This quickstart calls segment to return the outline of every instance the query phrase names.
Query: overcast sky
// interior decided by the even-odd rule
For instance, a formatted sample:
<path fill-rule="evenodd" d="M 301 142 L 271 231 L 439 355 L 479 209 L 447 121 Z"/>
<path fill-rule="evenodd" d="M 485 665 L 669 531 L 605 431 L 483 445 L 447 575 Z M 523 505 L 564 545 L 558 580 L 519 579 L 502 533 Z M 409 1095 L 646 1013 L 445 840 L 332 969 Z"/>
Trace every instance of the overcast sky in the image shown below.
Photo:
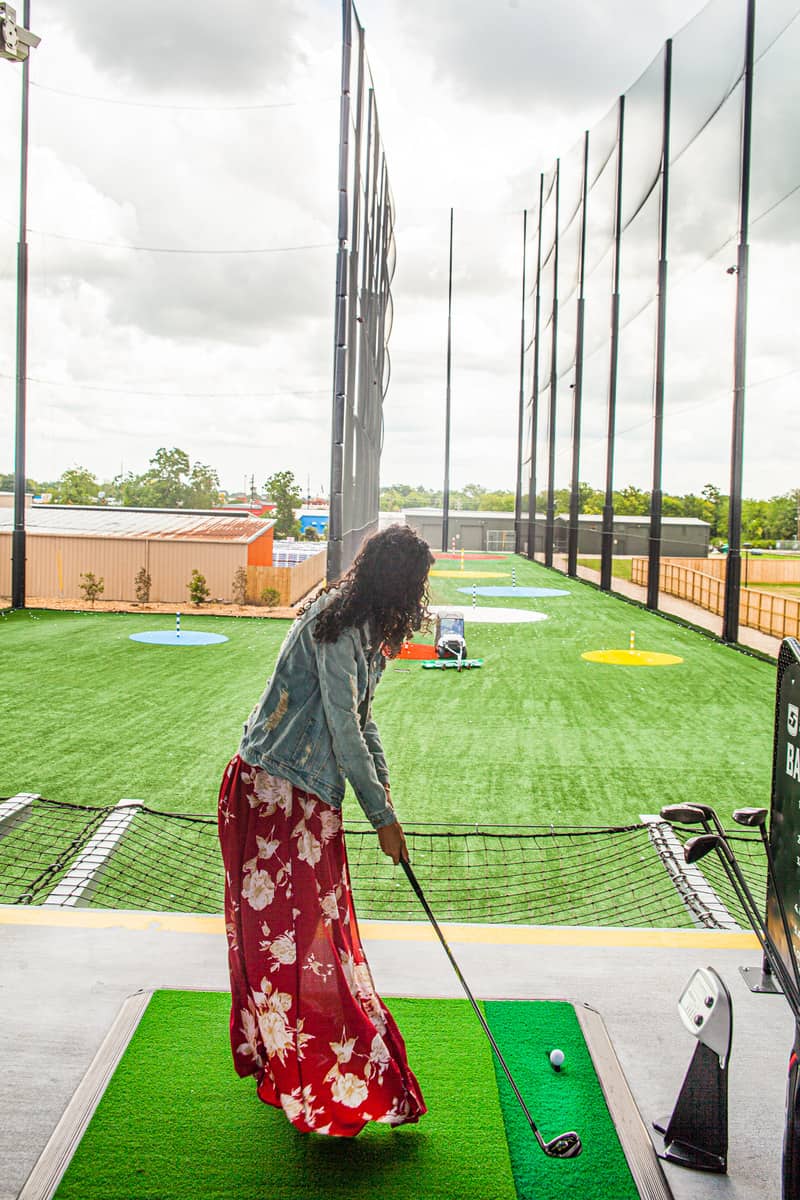
<path fill-rule="evenodd" d="M 98 477 L 143 470 L 157 447 L 176 445 L 218 469 L 223 487 L 291 468 L 304 488 L 328 493 L 341 12 L 337 0 L 140 0 L 135 6 L 101 0 L 32 0 L 31 26 L 43 38 L 32 57 L 28 475 L 53 479 L 71 465 L 86 465 Z M 361 0 L 363 20 L 397 211 L 391 383 L 381 481 L 442 485 L 449 207 L 455 208 L 452 485 L 514 488 L 521 299 L 522 208 L 535 208 L 539 175 L 597 125 L 663 46 L 702 6 L 697 0 Z M 738 109 L 733 105 L 675 174 L 686 237 L 676 236 L 664 486 L 698 491 L 706 481 L 728 488 L 733 278 L 724 269 L 736 259 L 730 244 L 709 264 L 698 266 L 735 228 Z M 795 486 L 797 210 L 782 206 L 759 227 L 766 235 L 753 282 L 760 312 L 751 338 L 751 371 L 759 384 L 748 412 L 747 492 L 768 495 Z M 20 68 L 0 61 L 0 471 L 12 469 Z M 617 481 L 647 487 L 652 435 L 648 371 L 653 305 L 631 324 L 625 348 L 632 383 L 622 397 Z M 711 105 L 730 71 L 736 20 L 709 22 L 710 53 L 675 55 L 683 95 L 693 97 L 687 128 Z M 601 487 L 607 355 L 601 348 L 586 366 L 590 397 L 582 477 Z M 785 70 L 775 52 L 762 119 L 797 124 L 796 39 L 785 37 Z M 759 175 L 775 184 L 757 193 L 762 210 L 797 183 L 797 132 L 791 153 L 763 134 Z M 654 264 L 632 235 L 627 265 L 629 316 L 653 292 Z M 588 283 L 599 346 L 607 328 L 603 261 Z M 571 392 L 567 322 L 559 425 L 566 433 Z M 643 174 L 657 131 L 651 117 L 638 135 Z M 640 85 L 641 112 L 657 102 L 659 70 Z M 687 205 L 688 179 L 708 203 Z M 730 204 L 716 202 L 717 182 L 727 179 Z M 559 454 L 559 478 L 568 472 L 568 454 Z"/>

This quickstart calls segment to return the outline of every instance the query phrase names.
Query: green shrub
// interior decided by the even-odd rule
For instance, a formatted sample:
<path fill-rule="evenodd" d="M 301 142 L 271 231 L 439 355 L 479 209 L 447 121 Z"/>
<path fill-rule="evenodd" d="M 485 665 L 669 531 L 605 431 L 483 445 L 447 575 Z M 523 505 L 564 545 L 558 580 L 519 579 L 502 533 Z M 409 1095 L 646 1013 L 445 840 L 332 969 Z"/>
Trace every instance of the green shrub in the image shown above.
<path fill-rule="evenodd" d="M 278 590 L 272 587 L 266 587 L 261 591 L 260 596 L 262 603 L 269 607 L 274 607 L 278 605 L 280 601 L 280 594 Z"/>
<path fill-rule="evenodd" d="M 199 607 L 209 597 L 210 593 L 205 576 L 196 569 L 193 569 L 191 577 L 187 587 L 190 593 L 191 602 Z"/>
<path fill-rule="evenodd" d="M 97 577 L 91 572 L 82 573 L 80 577 L 83 581 L 80 586 L 85 599 L 90 601 L 93 608 L 96 598 L 104 592 L 104 581 L 103 577 Z"/>
<path fill-rule="evenodd" d="M 143 604 L 147 604 L 149 601 L 152 582 L 151 576 L 143 565 L 137 573 L 134 580 L 135 592 L 138 601 Z"/>
<path fill-rule="evenodd" d="M 241 566 L 236 569 L 233 577 L 232 588 L 232 596 L 235 603 L 239 605 L 244 605 L 246 600 L 247 582 L 247 572 L 245 567 Z"/>

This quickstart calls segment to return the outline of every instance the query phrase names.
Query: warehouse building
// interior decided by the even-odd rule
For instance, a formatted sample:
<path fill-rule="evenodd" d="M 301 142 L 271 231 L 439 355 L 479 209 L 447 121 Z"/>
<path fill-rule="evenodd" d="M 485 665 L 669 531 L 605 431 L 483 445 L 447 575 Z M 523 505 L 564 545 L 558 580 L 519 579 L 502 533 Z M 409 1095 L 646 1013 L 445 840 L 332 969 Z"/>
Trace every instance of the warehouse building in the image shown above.
<path fill-rule="evenodd" d="M 186 604 L 189 597 L 187 585 L 194 569 L 205 576 L 211 599 L 232 600 L 234 573 L 243 566 L 251 578 L 257 572 L 262 588 L 264 573 L 273 568 L 273 529 L 276 521 L 210 511 L 167 510 L 86 506 L 34 505 L 26 511 L 26 595 L 43 599 L 80 599 L 82 574 L 90 572 L 104 580 L 103 600 L 136 601 L 135 578 L 142 567 L 151 577 L 150 602 Z M 0 598 L 11 598 L 11 552 L 13 509 L 0 505 Z"/>
<path fill-rule="evenodd" d="M 476 552 L 514 551 L 514 512 L 450 510 L 448 517 L 448 547 Z M 707 557 L 709 549 L 710 524 L 694 518 L 666 517 L 662 519 L 661 553 L 663 557 Z M 614 554 L 621 556 L 647 555 L 649 546 L 650 516 L 617 516 L 613 520 Z M 404 509 L 404 520 L 436 550 L 442 549 L 442 510 L 435 508 Z M 578 554 L 590 556 L 600 555 L 602 546 L 602 515 L 580 514 L 578 518 Z M 558 514 L 554 520 L 554 552 L 567 553 L 569 518 L 567 514 Z M 536 518 L 536 554 L 544 553 L 545 514 L 539 512 Z M 523 552 L 527 550 L 527 517 L 522 522 Z"/>
<path fill-rule="evenodd" d="M 708 557 L 710 538 L 710 523 L 698 519 L 679 517 L 661 517 L 661 557 Z M 625 516 L 615 515 L 613 522 L 613 554 L 619 556 L 641 556 L 649 554 L 650 520 L 648 515 Z M 580 514 L 578 518 L 578 552 L 583 555 L 599 556 L 602 549 L 602 516 L 598 514 Z M 569 516 L 560 513 L 555 520 L 554 551 L 566 553 L 568 548 Z"/>

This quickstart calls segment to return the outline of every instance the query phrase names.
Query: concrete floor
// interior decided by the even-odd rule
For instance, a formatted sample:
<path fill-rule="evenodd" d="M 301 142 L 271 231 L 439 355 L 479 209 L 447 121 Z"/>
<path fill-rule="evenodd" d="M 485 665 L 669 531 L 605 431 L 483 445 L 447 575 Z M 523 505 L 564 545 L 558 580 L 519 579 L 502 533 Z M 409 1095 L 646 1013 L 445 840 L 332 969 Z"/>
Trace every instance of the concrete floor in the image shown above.
<path fill-rule="evenodd" d="M 730 1074 L 730 1143 L 728 1176 L 705 1175 L 664 1164 L 676 1200 L 750 1200 L 779 1197 L 786 1067 L 793 1034 L 792 1019 L 781 997 L 751 995 L 737 968 L 761 963 L 758 949 L 750 935 L 675 931 L 517 929 L 506 927 L 450 926 L 449 939 L 465 975 L 478 996 L 563 997 L 590 1004 L 601 1012 L 645 1123 L 670 1114 L 695 1044 L 680 1024 L 675 1002 L 697 966 L 713 966 L 724 978 L 734 1001 L 734 1030 Z M 0 907 L 2 1025 L 0 1031 L 0 1200 L 14 1200 L 127 995 L 145 987 L 227 989 L 226 950 L 221 918 Z M 459 996 L 463 994 L 429 926 L 364 923 L 362 933 L 378 989 L 387 995 Z"/>

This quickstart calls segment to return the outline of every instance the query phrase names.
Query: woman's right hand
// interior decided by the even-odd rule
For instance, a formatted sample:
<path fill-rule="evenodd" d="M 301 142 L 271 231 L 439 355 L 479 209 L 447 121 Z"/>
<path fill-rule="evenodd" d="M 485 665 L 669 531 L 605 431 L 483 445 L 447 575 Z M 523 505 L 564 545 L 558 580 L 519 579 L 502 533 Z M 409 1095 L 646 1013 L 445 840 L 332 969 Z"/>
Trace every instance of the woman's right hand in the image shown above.
<path fill-rule="evenodd" d="M 377 831 L 378 839 L 383 853 L 390 857 L 395 865 L 399 863 L 401 858 L 409 862 L 408 850 L 402 828 L 399 822 L 395 822 L 381 827 Z"/>

